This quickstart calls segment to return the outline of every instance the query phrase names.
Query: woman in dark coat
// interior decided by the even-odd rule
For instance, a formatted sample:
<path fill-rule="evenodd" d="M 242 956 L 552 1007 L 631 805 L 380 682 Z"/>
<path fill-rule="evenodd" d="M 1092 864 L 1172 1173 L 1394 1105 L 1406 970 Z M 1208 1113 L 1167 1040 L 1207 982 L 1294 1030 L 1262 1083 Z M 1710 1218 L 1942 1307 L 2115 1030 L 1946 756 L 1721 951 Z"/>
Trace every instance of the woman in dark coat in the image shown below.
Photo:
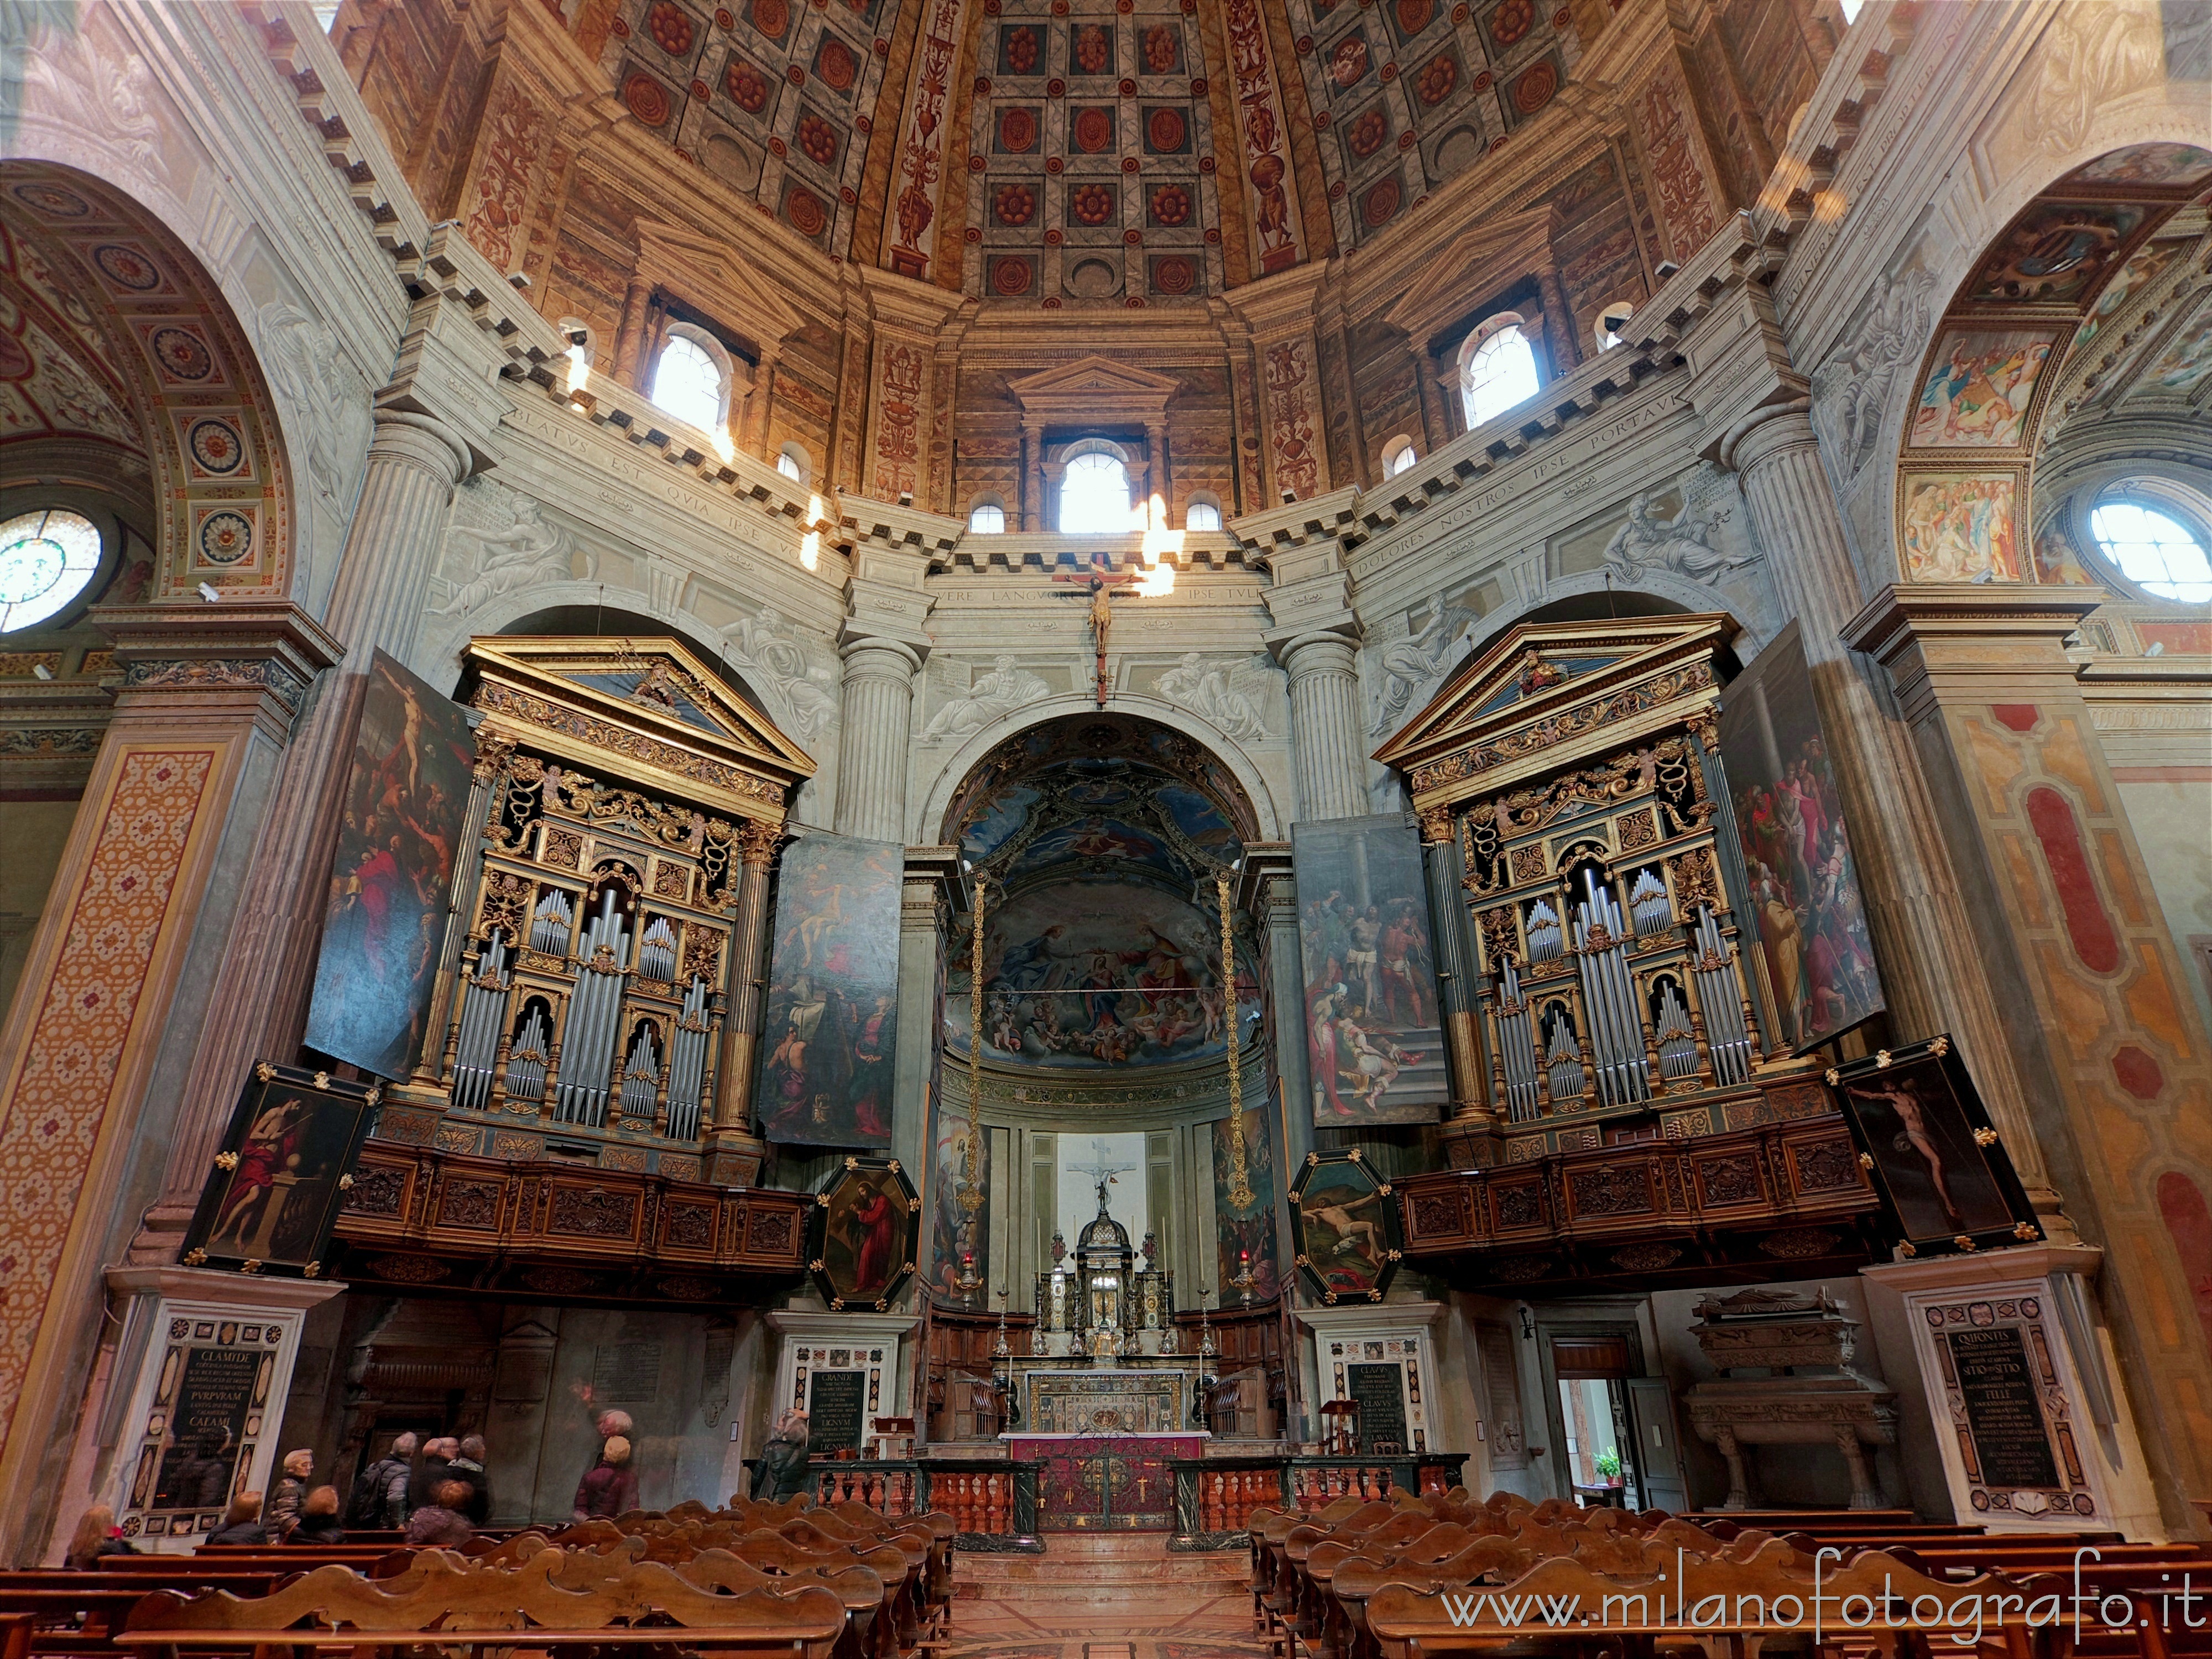
<path fill-rule="evenodd" d="M 750 1495 L 753 1501 L 786 1502 L 805 1488 L 808 1481 L 810 1422 L 807 1413 L 793 1409 L 782 1413 L 755 1468 Z"/>
<path fill-rule="evenodd" d="M 262 1520 L 263 1493 L 256 1490 L 240 1492 L 231 1502 L 226 1512 L 222 1527 L 210 1535 L 205 1541 L 210 1545 L 267 1545 L 270 1540 L 269 1531 Z"/>

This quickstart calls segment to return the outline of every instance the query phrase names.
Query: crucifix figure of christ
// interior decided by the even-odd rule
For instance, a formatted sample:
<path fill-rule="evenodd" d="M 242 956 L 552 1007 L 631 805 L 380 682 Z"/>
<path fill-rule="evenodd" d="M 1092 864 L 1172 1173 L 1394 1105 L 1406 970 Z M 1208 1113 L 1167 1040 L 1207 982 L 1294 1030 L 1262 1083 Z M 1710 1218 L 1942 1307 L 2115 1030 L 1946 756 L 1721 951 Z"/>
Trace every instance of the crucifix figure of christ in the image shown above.
<path fill-rule="evenodd" d="M 1053 581 L 1078 586 L 1077 591 L 1061 592 L 1056 597 L 1088 599 L 1088 620 L 1095 652 L 1095 693 L 1098 708 L 1105 708 L 1109 689 L 1105 660 L 1113 620 L 1112 593 L 1116 588 L 1133 588 L 1142 577 L 1135 571 L 1114 574 L 1109 567 L 1096 562 L 1089 571 L 1055 574 Z"/>
<path fill-rule="evenodd" d="M 1109 1213 L 1109 1196 L 1107 1188 L 1116 1182 L 1115 1178 L 1118 1174 L 1130 1171 L 1134 1165 L 1112 1164 L 1103 1142 L 1093 1139 L 1091 1160 L 1086 1164 L 1070 1163 L 1066 1166 L 1070 1172 L 1091 1176 L 1097 1190 L 1100 1215 Z"/>

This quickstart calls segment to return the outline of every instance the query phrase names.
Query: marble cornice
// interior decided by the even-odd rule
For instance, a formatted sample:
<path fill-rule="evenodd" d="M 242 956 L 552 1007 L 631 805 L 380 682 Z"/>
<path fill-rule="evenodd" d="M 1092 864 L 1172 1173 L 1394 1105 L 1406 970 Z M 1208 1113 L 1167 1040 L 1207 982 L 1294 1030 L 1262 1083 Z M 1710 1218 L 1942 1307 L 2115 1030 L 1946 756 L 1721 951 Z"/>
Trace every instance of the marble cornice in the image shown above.
<path fill-rule="evenodd" d="M 112 641 L 125 690 L 263 686 L 295 713 L 307 688 L 322 671 L 343 660 L 343 644 L 296 605 L 281 600 L 205 603 L 192 601 L 128 606 L 96 606 L 89 619 Z"/>

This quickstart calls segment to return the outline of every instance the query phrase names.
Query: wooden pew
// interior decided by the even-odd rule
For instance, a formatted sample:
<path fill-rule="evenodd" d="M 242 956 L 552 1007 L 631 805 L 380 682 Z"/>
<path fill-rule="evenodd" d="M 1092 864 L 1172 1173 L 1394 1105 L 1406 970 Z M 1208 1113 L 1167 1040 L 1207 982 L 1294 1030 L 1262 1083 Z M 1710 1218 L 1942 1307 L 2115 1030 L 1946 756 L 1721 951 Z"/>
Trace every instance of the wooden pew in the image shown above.
<path fill-rule="evenodd" d="M 372 1637 L 394 1638 L 434 1631 L 441 1652 L 517 1647 L 540 1650 L 599 1648 L 618 1639 L 610 1632 L 647 1618 L 682 1628 L 684 1650 L 699 1652 L 805 1655 L 809 1659 L 830 1659 L 848 1626 L 847 1610 L 837 1594 L 818 1583 L 728 1595 L 700 1587 L 664 1564 L 633 1561 L 591 1589 L 564 1590 L 553 1579 L 568 1553 L 542 1551 L 513 1571 L 469 1565 L 441 1552 L 422 1552 L 415 1571 L 392 1580 L 373 1581 L 342 1565 L 324 1566 L 263 1598 L 242 1599 L 221 1590 L 187 1599 L 166 1591 L 147 1596 L 132 1613 L 117 1645 L 161 1659 L 265 1646 L 353 1649 Z M 331 1629 L 302 1632 L 303 1620 Z"/>

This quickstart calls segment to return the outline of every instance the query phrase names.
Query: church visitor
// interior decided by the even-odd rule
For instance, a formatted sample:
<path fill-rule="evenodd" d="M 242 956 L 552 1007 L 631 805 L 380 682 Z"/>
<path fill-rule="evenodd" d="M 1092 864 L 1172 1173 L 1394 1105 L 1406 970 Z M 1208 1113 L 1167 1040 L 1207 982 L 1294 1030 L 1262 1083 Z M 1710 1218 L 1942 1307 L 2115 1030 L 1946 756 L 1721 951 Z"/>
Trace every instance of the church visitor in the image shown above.
<path fill-rule="evenodd" d="M 472 1524 L 481 1527 L 488 1521 L 490 1504 L 488 1476 L 483 1461 L 487 1454 L 486 1442 L 479 1436 L 471 1435 L 460 1440 L 458 1455 L 452 1459 L 449 1468 L 468 1484 L 471 1492 L 463 1509 Z"/>
<path fill-rule="evenodd" d="M 105 1557 L 139 1553 L 116 1526 L 112 1508 L 105 1504 L 94 1504 L 85 1510 L 64 1556 L 64 1566 L 78 1570 L 94 1570 Z"/>
<path fill-rule="evenodd" d="M 602 1449 L 599 1463 L 584 1477 L 576 1492 L 573 1518 L 579 1522 L 596 1518 L 611 1518 L 637 1507 L 637 1484 L 635 1471 L 629 1467 L 631 1448 L 629 1440 L 619 1435 L 609 1437 Z"/>
<path fill-rule="evenodd" d="M 282 1541 L 295 1546 L 330 1546 L 345 1543 L 346 1534 L 339 1516 L 339 1498 L 336 1487 L 325 1485 L 313 1488 L 305 1495 L 298 1521 Z"/>
<path fill-rule="evenodd" d="M 470 1496 L 470 1486 L 465 1480 L 449 1479 L 439 1482 L 432 1490 L 433 1503 L 416 1509 L 409 1519 L 405 1540 L 409 1544 L 453 1547 L 467 1543 L 475 1534 L 475 1529 L 461 1510 Z"/>
<path fill-rule="evenodd" d="M 265 1518 L 276 1541 L 285 1541 L 297 1526 L 313 1470 L 314 1458 L 312 1449 L 301 1447 L 287 1454 L 283 1462 L 281 1476 L 270 1495 Z"/>
<path fill-rule="evenodd" d="M 397 1530 L 406 1525 L 411 1462 L 418 1445 L 417 1437 L 410 1432 L 396 1437 L 385 1456 L 371 1463 L 356 1477 L 345 1516 L 349 1526 L 366 1530 Z"/>
<path fill-rule="evenodd" d="M 223 1526 L 208 1537 L 208 1544 L 240 1546 L 264 1545 L 270 1541 L 268 1528 L 263 1523 L 263 1493 L 250 1490 L 239 1493 L 230 1503 L 225 1513 Z"/>
<path fill-rule="evenodd" d="M 786 1502 L 804 1489 L 807 1477 L 810 1421 L 807 1413 L 795 1409 L 785 1411 L 778 1419 L 756 1466 L 749 1495 L 753 1501 Z"/>

